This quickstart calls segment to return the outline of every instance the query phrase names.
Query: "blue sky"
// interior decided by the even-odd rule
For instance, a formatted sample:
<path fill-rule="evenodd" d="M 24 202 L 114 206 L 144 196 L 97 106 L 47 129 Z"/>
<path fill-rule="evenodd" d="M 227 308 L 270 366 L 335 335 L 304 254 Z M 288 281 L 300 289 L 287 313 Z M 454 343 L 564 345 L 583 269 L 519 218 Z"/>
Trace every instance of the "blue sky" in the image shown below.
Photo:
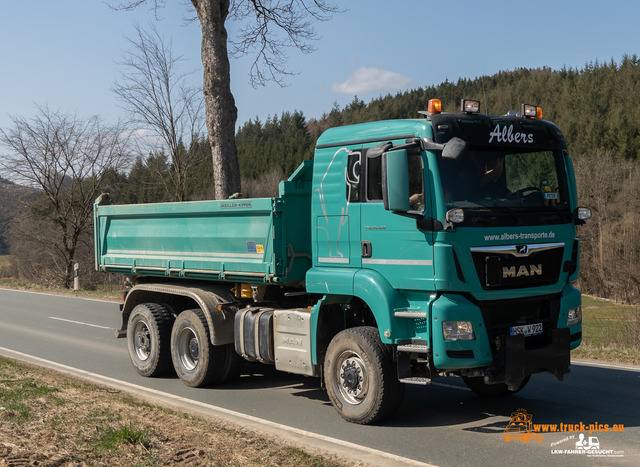
<path fill-rule="evenodd" d="M 589 61 L 619 61 L 624 54 L 640 53 L 638 25 L 640 1 L 509 1 L 352 0 L 339 2 L 347 11 L 315 26 L 321 38 L 315 42 L 316 52 L 306 55 L 290 50 L 288 69 L 299 74 L 285 78 L 288 87 L 282 88 L 272 83 L 255 89 L 248 84 L 248 73 L 253 57 L 232 60 L 232 88 L 238 109 L 238 125 L 256 116 L 263 122 L 270 116 L 296 110 L 302 111 L 307 119 L 319 117 L 337 102 L 342 107 L 351 102 L 355 94 L 366 102 L 379 96 L 465 77 L 472 78 L 521 67 L 581 68 Z M 110 89 L 118 73 L 118 61 L 127 45 L 122 36 L 134 34 L 133 23 L 137 20 L 143 27 L 153 22 L 164 37 L 173 41 L 174 54 L 184 55 L 183 71 L 194 71 L 190 78 L 194 85 L 201 85 L 200 30 L 198 22 L 186 26 L 182 18 L 189 15 L 184 0 L 167 0 L 167 7 L 159 13 L 163 20 L 156 22 L 148 7 L 139 7 L 135 12 L 111 11 L 102 0 L 41 0 L 19 1 L 2 0 L 0 11 L 0 128 L 10 125 L 9 115 L 31 116 L 39 104 L 85 116 L 99 114 L 109 122 L 123 116 Z M 238 23 L 228 23 L 230 37 L 238 29 Z"/>

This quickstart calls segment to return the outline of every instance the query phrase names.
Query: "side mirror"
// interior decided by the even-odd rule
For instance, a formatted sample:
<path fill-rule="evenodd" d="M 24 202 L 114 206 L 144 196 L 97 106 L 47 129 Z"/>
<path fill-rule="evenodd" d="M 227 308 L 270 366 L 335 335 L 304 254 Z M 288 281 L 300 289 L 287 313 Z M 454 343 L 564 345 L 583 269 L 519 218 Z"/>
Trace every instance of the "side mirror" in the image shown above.
<path fill-rule="evenodd" d="M 409 189 L 408 155 L 406 150 L 396 150 L 383 153 L 382 158 L 382 181 L 383 201 L 385 210 L 401 212 L 407 212 L 410 210 Z"/>
<path fill-rule="evenodd" d="M 466 141 L 457 137 L 455 137 L 446 143 L 442 152 L 442 156 L 443 160 L 450 161 L 457 161 L 461 159 L 466 154 L 468 146 Z"/>

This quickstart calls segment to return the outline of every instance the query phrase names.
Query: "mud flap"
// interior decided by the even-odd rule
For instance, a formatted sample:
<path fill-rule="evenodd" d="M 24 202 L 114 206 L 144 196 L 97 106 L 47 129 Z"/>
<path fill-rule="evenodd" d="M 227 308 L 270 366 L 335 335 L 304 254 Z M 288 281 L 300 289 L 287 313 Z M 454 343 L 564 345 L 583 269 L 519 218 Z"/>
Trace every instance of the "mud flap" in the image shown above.
<path fill-rule="evenodd" d="M 525 348 L 525 339 L 523 335 L 505 337 L 505 382 L 511 390 L 517 389 L 527 375 L 545 371 L 555 375 L 558 380 L 562 381 L 564 375 L 570 373 L 570 332 L 568 328 L 551 330 L 551 344 L 543 348 L 527 350 Z"/>

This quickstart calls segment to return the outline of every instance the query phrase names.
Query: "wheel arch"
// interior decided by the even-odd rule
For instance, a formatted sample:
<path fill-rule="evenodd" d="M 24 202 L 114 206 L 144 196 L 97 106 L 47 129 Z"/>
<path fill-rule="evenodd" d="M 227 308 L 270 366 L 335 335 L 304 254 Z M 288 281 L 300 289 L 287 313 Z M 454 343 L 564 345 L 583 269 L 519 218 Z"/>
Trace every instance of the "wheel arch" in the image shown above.
<path fill-rule="evenodd" d="M 394 289 L 380 273 L 372 270 L 361 270 L 354 275 L 353 295 L 326 295 L 313 306 L 311 312 L 311 326 L 313 339 L 312 352 L 313 364 L 321 364 L 326 350 L 332 338 L 342 330 L 356 326 L 348 324 L 344 317 L 344 308 L 340 313 L 340 320 L 336 319 L 338 312 L 337 307 L 343 307 L 357 300 L 366 305 L 370 311 L 373 322 L 360 325 L 371 325 L 377 327 L 382 343 L 392 344 L 399 338 L 404 338 L 408 331 L 408 325 L 407 320 L 397 320 L 394 315 L 394 309 L 409 307 L 409 303 L 405 295 Z"/>
<path fill-rule="evenodd" d="M 143 303 L 163 303 L 172 297 L 180 297 L 194 304 L 191 306 L 187 306 L 175 311 L 178 313 L 189 308 L 200 308 L 204 314 L 207 322 L 212 345 L 219 345 L 234 343 L 234 318 L 237 308 L 232 305 L 235 301 L 232 293 L 223 286 L 219 285 L 197 285 L 193 284 L 185 285 L 149 283 L 136 285 L 129 290 L 122 306 L 122 327 L 117 333 L 117 337 L 126 337 L 127 324 L 132 310 L 137 305 Z M 218 305 L 227 305 L 220 309 Z"/>

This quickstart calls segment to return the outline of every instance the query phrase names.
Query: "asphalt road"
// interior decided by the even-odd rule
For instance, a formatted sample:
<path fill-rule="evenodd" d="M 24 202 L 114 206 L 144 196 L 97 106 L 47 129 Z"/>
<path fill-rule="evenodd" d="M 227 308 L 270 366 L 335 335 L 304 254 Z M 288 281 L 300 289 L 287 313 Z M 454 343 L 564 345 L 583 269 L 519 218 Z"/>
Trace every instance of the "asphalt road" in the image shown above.
<path fill-rule="evenodd" d="M 404 402 L 396 416 L 380 425 L 360 426 L 345 422 L 334 410 L 317 379 L 277 372 L 270 366 L 250 364 L 237 382 L 222 387 L 199 389 L 187 388 L 175 377 L 151 379 L 140 377 L 130 363 L 125 339 L 115 339 L 114 331 L 120 324 L 118 305 L 113 303 L 0 289 L 0 353 L 10 355 L 7 349 L 200 403 L 219 407 L 263 420 L 437 466 L 463 466 L 506 465 L 531 466 L 550 465 L 577 466 L 640 465 L 640 367 L 613 365 L 596 366 L 585 362 L 575 363 L 563 383 L 548 374 L 535 375 L 527 387 L 514 396 L 498 400 L 482 399 L 470 392 L 459 378 L 443 378 L 429 386 L 408 386 Z M 536 425 L 585 424 L 585 429 L 569 432 L 543 433 L 541 442 L 504 441 L 503 435 L 512 413 L 524 408 Z M 597 439 L 600 457 L 590 456 L 585 450 L 575 451 L 581 433 L 593 446 Z M 624 432 L 589 432 L 589 424 L 624 425 Z"/>

